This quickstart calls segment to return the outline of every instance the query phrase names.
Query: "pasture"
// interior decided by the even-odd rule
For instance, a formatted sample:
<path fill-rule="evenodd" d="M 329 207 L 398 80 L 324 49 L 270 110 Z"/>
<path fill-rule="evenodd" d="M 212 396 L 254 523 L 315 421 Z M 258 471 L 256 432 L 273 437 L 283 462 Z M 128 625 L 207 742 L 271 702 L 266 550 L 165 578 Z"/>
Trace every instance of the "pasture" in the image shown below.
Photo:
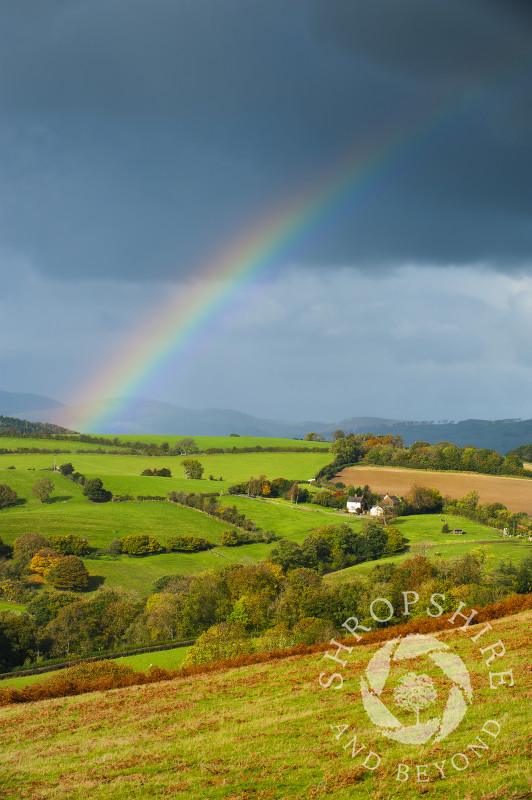
<path fill-rule="evenodd" d="M 187 646 L 173 649 L 150 652 L 117 658 L 113 660 L 120 664 L 124 664 L 130 667 L 136 671 L 148 671 L 151 665 L 168 670 L 175 670 L 179 668 L 185 659 L 190 647 Z M 19 689 L 25 686 L 44 682 L 61 675 L 62 670 L 25 676 L 16 676 L 3 679 L 0 682 L 0 689 L 11 687 Z"/>
<path fill-rule="evenodd" d="M 527 698 L 531 688 L 529 662 L 531 612 L 493 621 L 485 640 L 486 644 L 503 639 L 507 650 L 500 669 L 512 669 L 516 685 L 490 690 L 486 661 L 472 637 L 476 629 L 446 631 L 434 634 L 462 659 L 471 677 L 473 699 L 458 727 L 440 742 L 407 746 L 383 737 L 366 714 L 360 696 L 360 679 L 381 644 L 358 644 L 341 669 L 317 653 L 148 685 L 0 708 L 0 748 L 2 763 L 2 797 L 6 800 L 38 798 L 42 800 L 122 800 L 144 797 L 221 800 L 299 800 L 332 796 L 337 800 L 363 796 L 377 800 L 418 798 L 421 790 L 428 799 L 459 798 L 524 798 L 530 796 L 529 747 L 532 725 Z M 437 688 L 438 714 L 449 692 L 449 680 L 424 660 L 423 665 Z M 341 671 L 345 682 L 339 691 L 321 688 L 318 682 L 320 674 L 336 671 Z M 363 766 L 368 752 L 378 753 L 381 761 L 374 772 Z M 498 736 L 488 736 L 481 730 L 489 718 L 501 725 Z M 398 762 L 409 765 L 409 780 L 397 781 Z M 416 764 L 429 765 L 422 787 L 416 780 Z M 475 752 L 467 748 L 481 735 L 488 749 Z M 468 753 L 468 761 L 458 758 L 454 767 L 451 759 L 457 753 Z M 432 764 L 444 763 L 443 780 Z M 388 703 L 392 701 L 390 685 L 383 696 Z M 421 720 L 429 719 L 430 709 L 423 711 Z M 342 724 L 349 728 L 338 736 Z"/>
<path fill-rule="evenodd" d="M 57 458 L 58 465 L 69 460 L 77 471 L 89 477 L 100 477 L 109 484 L 109 489 L 115 494 L 164 494 L 171 490 L 202 491 L 218 491 L 236 482 L 241 482 L 253 476 L 257 477 L 262 474 L 269 478 L 283 477 L 292 480 L 308 481 L 323 466 L 331 460 L 328 453 L 243 453 L 193 456 L 204 466 L 203 480 L 197 482 L 186 479 L 183 464 L 184 456 L 166 456 L 162 457 L 126 455 L 96 454 L 64 454 Z M 23 471 L 53 469 L 53 454 L 10 454 L 0 455 L 0 482 L 9 483 L 15 477 L 14 473 Z M 141 472 L 155 467 L 165 467 L 171 470 L 173 478 L 141 477 Z M 216 481 L 208 481 L 209 475 L 213 475 Z M 14 470 L 6 469 L 13 466 Z"/>
<path fill-rule="evenodd" d="M 54 452 L 60 450 L 65 450 L 71 453 L 75 453 L 79 449 L 93 451 L 97 451 L 101 446 L 96 444 L 77 441 L 72 441 L 66 438 L 62 438 L 59 440 L 49 439 L 0 436 L 0 450 L 16 450 L 29 448 L 30 449 L 34 448 Z M 120 451 L 120 447 L 109 446 L 107 444 L 103 449 Z"/>
<path fill-rule="evenodd" d="M 185 438 L 193 438 L 201 452 L 208 448 L 243 448 L 256 447 L 309 448 L 318 448 L 327 451 L 330 447 L 330 443 L 324 442 L 315 442 L 303 440 L 274 437 L 233 436 L 193 436 Z M 168 442 L 171 449 L 184 436 L 150 435 L 121 435 L 116 436 L 122 442 L 133 442 L 154 443 L 160 446 L 164 442 Z"/>
<path fill-rule="evenodd" d="M 532 514 L 532 480 L 502 476 L 493 476 L 471 473 L 419 470 L 400 468 L 360 465 L 343 469 L 336 477 L 347 485 L 351 484 L 355 486 L 369 484 L 373 491 L 382 494 L 406 495 L 411 487 L 415 484 L 437 488 L 444 495 L 456 500 L 472 490 L 478 491 L 480 503 L 500 502 L 513 511 L 522 511 Z"/>

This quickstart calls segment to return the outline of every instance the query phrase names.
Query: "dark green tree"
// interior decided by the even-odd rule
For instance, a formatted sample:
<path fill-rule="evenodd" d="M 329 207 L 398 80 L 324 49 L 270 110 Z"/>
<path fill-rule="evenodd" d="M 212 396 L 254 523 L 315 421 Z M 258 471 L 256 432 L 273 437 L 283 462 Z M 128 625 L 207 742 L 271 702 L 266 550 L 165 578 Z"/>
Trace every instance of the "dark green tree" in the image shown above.
<path fill-rule="evenodd" d="M 73 474 L 74 470 L 72 463 L 68 462 L 59 466 L 59 471 L 62 475 L 66 477 Z"/>
<path fill-rule="evenodd" d="M 112 493 L 104 489 L 102 481 L 100 478 L 93 478 L 86 482 L 82 493 L 92 502 L 109 502 L 112 498 Z"/>
<path fill-rule="evenodd" d="M 1 611 L 0 616 L 0 671 L 7 671 L 16 666 L 22 665 L 26 660 L 34 657 L 36 648 L 36 631 L 34 623 L 27 615 L 18 615 L 8 611 Z"/>

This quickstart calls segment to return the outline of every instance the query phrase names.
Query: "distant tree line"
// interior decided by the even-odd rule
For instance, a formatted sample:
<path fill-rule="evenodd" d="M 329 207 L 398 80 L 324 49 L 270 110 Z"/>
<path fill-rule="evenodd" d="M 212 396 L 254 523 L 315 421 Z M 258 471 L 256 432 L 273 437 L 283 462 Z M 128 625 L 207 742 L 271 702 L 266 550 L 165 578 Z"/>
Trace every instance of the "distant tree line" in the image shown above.
<path fill-rule="evenodd" d="M 331 446 L 331 451 L 334 456 L 334 461 L 317 472 L 316 478 L 332 478 L 345 467 L 359 463 L 431 470 L 444 470 L 462 471 L 493 475 L 508 475 L 532 478 L 532 472 L 525 469 L 520 455 L 515 451 L 503 456 L 495 451 L 486 448 L 480 449 L 471 446 L 460 447 L 448 442 L 442 442 L 432 445 L 425 441 L 416 442 L 408 448 L 404 446 L 401 436 L 396 436 L 392 434 L 376 435 L 370 433 L 357 435 L 336 431 L 337 437 Z"/>

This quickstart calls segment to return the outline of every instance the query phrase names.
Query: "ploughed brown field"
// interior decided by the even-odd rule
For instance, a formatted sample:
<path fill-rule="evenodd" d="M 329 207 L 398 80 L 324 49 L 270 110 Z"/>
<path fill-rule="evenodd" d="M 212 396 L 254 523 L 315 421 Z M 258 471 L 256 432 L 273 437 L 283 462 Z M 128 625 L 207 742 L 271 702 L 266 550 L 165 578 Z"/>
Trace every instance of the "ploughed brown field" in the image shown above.
<path fill-rule="evenodd" d="M 445 496 L 456 500 L 472 490 L 478 491 L 480 503 L 501 502 L 513 511 L 522 511 L 532 514 L 532 479 L 464 473 L 446 472 L 362 465 L 342 470 L 337 477 L 347 485 L 361 486 L 368 484 L 375 493 L 405 496 L 414 484 L 436 488 Z"/>

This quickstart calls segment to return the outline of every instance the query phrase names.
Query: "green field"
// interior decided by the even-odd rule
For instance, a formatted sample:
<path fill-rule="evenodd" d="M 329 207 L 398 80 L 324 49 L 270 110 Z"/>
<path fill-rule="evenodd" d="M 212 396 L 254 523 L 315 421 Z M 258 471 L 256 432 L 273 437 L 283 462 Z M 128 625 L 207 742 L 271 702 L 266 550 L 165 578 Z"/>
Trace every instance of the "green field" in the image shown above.
<path fill-rule="evenodd" d="M 53 451 L 60 450 L 66 450 L 74 454 L 78 449 L 96 451 L 101 447 L 106 450 L 115 450 L 119 451 L 121 448 L 107 445 L 103 446 L 95 444 L 78 441 L 71 441 L 67 439 L 56 440 L 48 439 L 0 436 L 0 450 L 14 450 L 26 448 L 33 448 Z M 67 456 L 67 452 L 59 455 Z M 6 457 L 4 453 L 0 458 Z M 62 463 L 61 462 L 58 456 L 58 463 Z"/>
<path fill-rule="evenodd" d="M 174 670 L 179 668 L 185 659 L 190 647 L 180 647 L 175 649 L 156 651 L 113 659 L 118 663 L 127 665 L 136 671 L 148 671 L 151 665 L 170 670 Z M 48 672 L 32 675 L 6 678 L 0 681 L 0 689 L 11 687 L 19 689 L 26 686 L 47 681 L 54 677 L 61 675 L 62 670 L 58 670 L 53 672 Z"/>
<path fill-rule="evenodd" d="M 238 437 L 224 436 L 194 436 L 186 438 L 193 438 L 201 451 L 212 447 L 225 449 L 229 448 L 268 447 L 290 447 L 319 448 L 327 451 L 332 444 L 326 442 L 322 443 L 302 440 L 271 437 L 262 437 L 242 436 Z M 172 448 L 184 436 L 146 435 L 118 435 L 118 439 L 122 442 L 132 442 L 155 443 L 159 445 L 167 441 Z"/>
<path fill-rule="evenodd" d="M 140 494 L 164 494 L 171 490 L 183 489 L 189 491 L 217 491 L 234 483 L 264 474 L 269 478 L 282 477 L 292 480 L 306 481 L 313 477 L 316 472 L 331 459 L 327 453 L 252 453 L 213 455 L 202 455 L 198 457 L 205 469 L 202 481 L 186 480 L 182 464 L 183 456 L 170 456 L 160 457 L 96 454 L 74 454 L 68 457 L 75 469 L 89 477 L 101 477 L 115 494 L 133 493 Z M 53 468 L 53 456 L 42 454 L 9 454 L 0 456 L 0 482 L 12 484 L 16 473 Z M 172 473 L 173 478 L 141 477 L 141 472 L 147 468 L 168 467 Z M 207 480 L 212 473 L 216 481 Z M 15 466 L 16 470 L 8 470 L 8 466 Z M 224 482 L 219 482 L 221 476 Z"/>
<path fill-rule="evenodd" d="M 531 688 L 529 661 L 531 611 L 493 622 L 485 642 L 504 641 L 507 650 L 500 669 L 512 669 L 516 685 L 490 690 L 485 656 L 480 655 L 479 644 L 471 641 L 472 632 L 448 631 L 437 634 L 463 661 L 471 677 L 473 698 L 460 724 L 443 741 L 409 746 L 384 738 L 365 712 L 358 687 L 368 664 L 381 645 L 357 645 L 343 668 L 323 658 L 323 653 L 297 657 L 173 681 L 2 708 L 0 712 L 0 748 L 2 764 L 2 797 L 8 800 L 37 798 L 44 800 L 128 800 L 132 798 L 165 798 L 222 800 L 298 800 L 327 797 L 343 800 L 359 797 L 381 800 L 418 798 L 488 800 L 530 797 L 529 749 L 532 725 L 527 696 Z M 422 666 L 436 684 L 438 714 L 449 693 L 448 682 L 435 667 L 425 660 Z M 340 691 L 319 687 L 318 677 L 339 669 L 345 680 Z M 369 751 L 378 753 L 382 761 L 374 773 L 362 765 Z M 500 724 L 500 734 L 495 738 L 482 733 L 482 728 L 490 718 Z M 467 769 L 453 768 L 452 759 L 457 752 L 469 755 Z M 417 783 L 415 765 L 428 765 L 428 782 Z M 396 781 L 399 762 L 410 767 L 410 780 Z M 467 748 L 480 735 L 489 749 L 472 751 Z M 349 725 L 338 741 L 332 725 Z M 444 780 L 432 764 L 444 762 Z M 424 721 L 432 713 L 430 709 L 422 712 Z M 409 715 L 403 724 L 410 725 L 413 720 Z M 353 735 L 357 734 L 357 748 L 353 747 Z M 391 686 L 385 695 L 391 703 Z"/>
<path fill-rule="evenodd" d="M 10 545 L 21 533 L 37 531 L 44 535 L 72 533 L 86 537 L 91 547 L 105 549 L 113 538 L 121 538 L 129 534 L 151 534 L 165 547 L 169 536 L 180 534 L 201 536 L 216 544 L 229 525 L 188 508 L 165 502 L 89 503 L 83 495 L 81 486 L 50 470 L 53 455 L 12 454 L 0 457 L 0 482 L 10 485 L 19 494 L 20 504 L 0 511 L 0 537 Z M 309 478 L 331 457 L 325 453 L 262 453 L 201 456 L 207 480 L 185 480 L 180 456 L 161 458 L 98 454 L 72 455 L 73 466 L 88 477 L 101 477 L 106 488 L 117 494 L 166 496 L 170 490 L 179 490 L 222 493 L 220 503 L 234 505 L 263 530 L 272 530 L 282 537 L 300 542 L 317 526 L 345 521 L 359 529 L 363 520 L 338 511 L 293 505 L 284 500 L 264 500 L 226 495 L 231 483 L 262 474 L 270 478 L 282 476 L 292 480 Z M 137 559 L 124 556 L 119 558 L 85 559 L 86 566 L 93 577 L 92 591 L 103 583 L 110 587 L 124 586 L 146 596 L 157 578 L 170 574 L 187 574 L 208 569 L 221 569 L 227 562 L 247 563 L 267 558 L 275 543 L 262 543 L 190 554 L 164 554 Z M 497 557 L 518 561 L 531 549 L 502 539 L 499 533 L 476 523 L 458 518 L 447 518 L 450 527 L 463 527 L 467 532 L 464 537 L 442 536 L 440 514 L 404 518 L 397 522 L 411 547 L 410 554 L 425 546 L 427 555 L 457 556 L 483 541 L 489 541 L 488 550 Z M 50 476 L 55 489 L 48 502 L 41 503 L 30 493 L 35 481 L 42 475 Z M 173 478 L 141 476 L 142 470 L 163 465 L 171 468 Z M 364 564 L 345 571 L 338 577 L 327 580 L 349 580 L 352 574 L 366 574 L 372 565 Z M 209 474 L 225 477 L 223 481 L 208 479 Z M 13 464 L 17 469 L 6 469 Z"/>
<path fill-rule="evenodd" d="M 262 437 L 198 436 L 193 436 L 194 440 L 197 444 L 200 451 L 210 448 L 237 449 L 254 447 L 307 448 L 305 449 L 318 448 L 327 451 L 330 447 L 330 443 L 268 437 Z M 38 448 L 52 451 L 60 449 L 75 452 L 79 449 L 96 451 L 99 447 L 106 450 L 120 450 L 119 446 L 83 442 L 69 436 L 58 440 L 34 438 L 0 436 L 0 449 Z M 167 442 L 171 449 L 183 437 L 179 436 L 151 435 L 121 435 L 119 436 L 94 434 L 107 439 L 117 439 L 121 442 L 132 443 L 154 444 L 159 447 L 163 442 Z"/>
<path fill-rule="evenodd" d="M 25 612 L 26 608 L 24 605 L 6 601 L 0 601 L 0 611 L 10 611 L 17 614 L 21 614 Z"/>

